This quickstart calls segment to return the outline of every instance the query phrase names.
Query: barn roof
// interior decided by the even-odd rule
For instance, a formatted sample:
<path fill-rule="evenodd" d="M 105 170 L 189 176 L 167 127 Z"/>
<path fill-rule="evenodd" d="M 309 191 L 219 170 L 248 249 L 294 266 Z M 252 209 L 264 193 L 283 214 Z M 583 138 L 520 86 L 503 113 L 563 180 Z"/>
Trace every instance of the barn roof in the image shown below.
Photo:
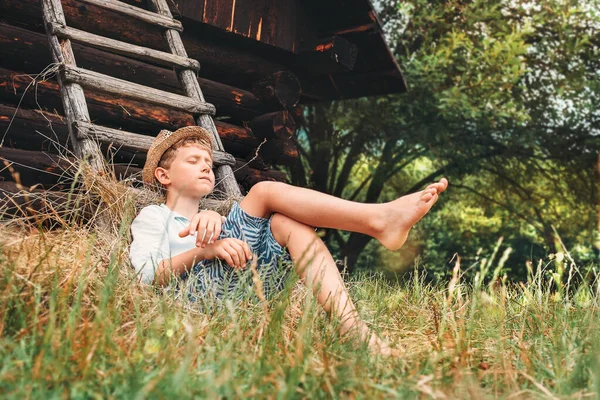
<path fill-rule="evenodd" d="M 303 102 L 343 99 L 403 92 L 408 88 L 399 66 L 386 42 L 380 22 L 372 5 L 369 0 L 329 0 L 325 1 L 307 0 L 256 0 L 252 1 L 220 0 L 178 0 L 178 9 L 186 28 L 198 24 L 215 28 L 211 34 L 220 35 L 247 48 L 251 48 L 269 61 L 283 65 L 298 75 L 303 88 Z M 341 37 L 357 47 L 356 60 L 352 69 L 325 72 L 312 69 L 305 63 L 298 62 L 307 46 L 329 37 Z"/>

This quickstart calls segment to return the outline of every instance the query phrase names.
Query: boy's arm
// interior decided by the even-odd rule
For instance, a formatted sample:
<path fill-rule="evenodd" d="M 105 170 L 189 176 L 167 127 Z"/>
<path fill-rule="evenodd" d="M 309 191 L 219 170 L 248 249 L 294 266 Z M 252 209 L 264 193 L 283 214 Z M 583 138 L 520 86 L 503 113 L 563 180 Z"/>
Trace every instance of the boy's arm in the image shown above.
<path fill-rule="evenodd" d="M 247 243 L 235 238 L 227 238 L 219 240 L 205 247 L 198 247 L 171 257 L 165 214 L 156 206 L 150 206 L 143 209 L 133 222 L 131 228 L 133 239 L 130 250 L 130 256 L 131 262 L 143 283 L 152 283 L 163 286 L 169 283 L 173 276 L 179 276 L 203 259 L 221 258 L 231 266 L 240 268 L 253 256 Z"/>
<path fill-rule="evenodd" d="M 173 277 L 179 277 L 185 272 L 189 270 L 200 261 L 207 258 L 207 248 L 195 248 L 170 258 L 163 259 L 156 268 L 153 283 L 160 286 L 166 286 L 171 281 Z"/>

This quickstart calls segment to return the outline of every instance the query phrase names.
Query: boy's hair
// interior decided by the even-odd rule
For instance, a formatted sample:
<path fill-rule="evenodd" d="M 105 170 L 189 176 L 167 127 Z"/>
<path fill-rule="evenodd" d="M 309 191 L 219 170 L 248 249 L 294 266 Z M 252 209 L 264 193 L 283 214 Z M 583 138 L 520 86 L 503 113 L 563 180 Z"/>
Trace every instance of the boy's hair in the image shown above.
<path fill-rule="evenodd" d="M 210 153 L 212 158 L 211 149 L 207 148 L 205 141 L 200 138 L 196 137 L 186 137 L 181 139 L 176 142 L 169 148 L 164 152 L 158 163 L 158 167 L 165 168 L 169 168 L 175 157 L 176 153 L 179 148 L 193 145 L 197 145 L 205 149 Z"/>

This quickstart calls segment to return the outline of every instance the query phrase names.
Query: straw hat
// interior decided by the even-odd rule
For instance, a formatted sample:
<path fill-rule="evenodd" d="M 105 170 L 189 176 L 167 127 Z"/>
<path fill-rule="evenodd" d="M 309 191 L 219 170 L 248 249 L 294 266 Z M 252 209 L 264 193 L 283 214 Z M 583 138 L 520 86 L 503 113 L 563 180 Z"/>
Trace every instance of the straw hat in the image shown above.
<path fill-rule="evenodd" d="M 161 130 L 148 150 L 147 155 L 146 162 L 143 169 L 142 175 L 144 183 L 149 184 L 154 183 L 154 173 L 163 154 L 178 141 L 185 138 L 196 137 L 210 150 L 211 156 L 214 149 L 212 139 L 212 134 L 202 127 L 196 126 L 185 126 L 173 132 L 166 130 Z"/>

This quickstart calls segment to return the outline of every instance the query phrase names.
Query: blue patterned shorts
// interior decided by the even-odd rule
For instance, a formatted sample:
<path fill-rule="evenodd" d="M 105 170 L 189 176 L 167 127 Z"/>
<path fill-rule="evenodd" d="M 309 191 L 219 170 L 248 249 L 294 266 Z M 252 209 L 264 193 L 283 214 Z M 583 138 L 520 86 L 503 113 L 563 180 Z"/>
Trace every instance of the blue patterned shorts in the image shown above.
<path fill-rule="evenodd" d="M 274 238 L 271 231 L 271 218 L 264 218 L 248 215 L 236 201 L 232 207 L 230 212 L 222 226 L 222 231 L 218 239 L 231 238 L 237 238 L 248 243 L 252 252 L 257 259 L 257 271 L 263 284 L 263 290 L 266 297 L 271 297 L 282 290 L 291 270 L 291 260 L 287 251 Z M 187 278 L 188 282 L 187 288 L 188 298 L 193 301 L 200 301 L 213 299 L 234 298 L 238 299 L 246 297 L 254 292 L 252 277 L 252 272 L 250 266 L 252 259 L 242 270 L 236 270 L 223 261 L 215 258 L 214 260 L 203 260 L 196 265 Z"/>

